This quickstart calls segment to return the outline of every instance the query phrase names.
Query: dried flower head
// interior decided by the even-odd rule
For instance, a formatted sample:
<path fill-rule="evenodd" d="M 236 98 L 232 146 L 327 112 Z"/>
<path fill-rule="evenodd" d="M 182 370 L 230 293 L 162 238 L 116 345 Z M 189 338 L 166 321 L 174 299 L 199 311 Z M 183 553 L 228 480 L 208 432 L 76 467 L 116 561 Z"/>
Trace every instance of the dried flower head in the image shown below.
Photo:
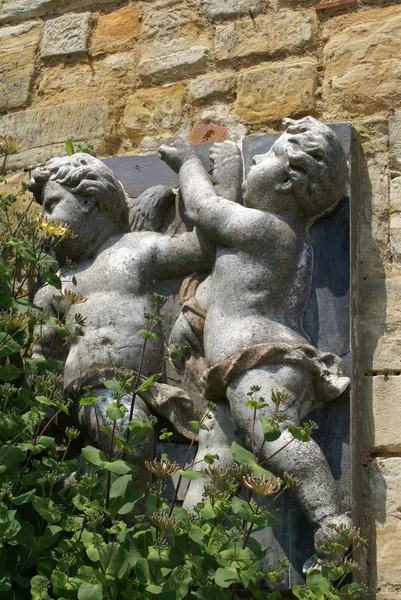
<path fill-rule="evenodd" d="M 243 477 L 243 482 L 245 486 L 252 490 L 258 495 L 264 497 L 272 495 L 280 491 L 281 486 L 281 482 L 279 477 L 275 478 L 266 476 L 262 474 L 258 477 L 248 475 Z"/>
<path fill-rule="evenodd" d="M 152 461 L 145 461 L 145 467 L 151 472 L 159 479 L 166 477 L 171 476 L 177 472 L 180 467 L 176 461 L 172 462 L 168 460 L 159 460 L 155 459 Z"/>
<path fill-rule="evenodd" d="M 17 137 L 4 135 L 0 139 L 0 155 L 5 156 L 17 154 L 20 149 L 23 145 L 22 139 Z"/>
<path fill-rule="evenodd" d="M 162 510 L 157 512 L 153 513 L 152 519 L 154 524 L 164 532 L 170 532 L 176 530 L 179 526 L 182 521 L 177 521 L 174 514 L 170 516 L 166 510 Z"/>

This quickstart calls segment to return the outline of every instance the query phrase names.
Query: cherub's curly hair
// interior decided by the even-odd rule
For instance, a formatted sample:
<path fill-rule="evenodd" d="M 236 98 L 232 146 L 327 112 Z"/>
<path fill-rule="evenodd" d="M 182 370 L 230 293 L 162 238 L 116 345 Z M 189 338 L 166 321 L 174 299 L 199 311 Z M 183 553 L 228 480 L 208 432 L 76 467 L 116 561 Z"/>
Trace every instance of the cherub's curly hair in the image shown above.
<path fill-rule="evenodd" d="M 342 195 L 347 181 L 347 160 L 340 140 L 331 128 L 312 117 L 307 117 L 297 120 L 283 119 L 284 128 L 290 147 L 287 151 L 288 164 L 287 173 L 293 184 L 294 193 L 301 201 L 310 200 L 309 211 L 311 215 L 315 217 L 333 208 Z"/>
<path fill-rule="evenodd" d="M 78 196 L 93 197 L 100 212 L 108 217 L 122 229 L 126 229 L 128 225 L 128 213 L 125 193 L 122 186 L 113 173 L 102 161 L 86 153 L 77 153 L 71 156 L 60 157 L 49 160 L 43 168 L 34 169 L 29 185 L 30 190 L 39 204 L 43 204 L 43 187 L 49 181 L 55 181 L 65 187 Z"/>

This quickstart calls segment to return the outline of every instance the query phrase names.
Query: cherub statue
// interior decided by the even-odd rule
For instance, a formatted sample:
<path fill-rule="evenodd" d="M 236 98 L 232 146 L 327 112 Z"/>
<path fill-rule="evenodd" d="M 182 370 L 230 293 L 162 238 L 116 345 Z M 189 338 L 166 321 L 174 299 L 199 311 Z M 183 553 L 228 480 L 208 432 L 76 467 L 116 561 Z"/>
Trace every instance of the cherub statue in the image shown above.
<path fill-rule="evenodd" d="M 106 409 L 113 398 L 103 384 L 104 379 L 110 379 L 117 368 L 138 369 L 142 351 L 142 339 L 134 334 L 139 330 L 147 328 L 145 313 L 153 311 L 153 293 L 160 282 L 199 270 L 209 270 L 211 262 L 211 246 L 194 231 L 172 236 L 148 230 L 159 228 L 162 214 L 172 199 L 171 192 L 158 188 L 137 201 L 132 218 L 136 231 L 130 232 L 126 199 L 123 188 L 110 169 L 99 160 L 87 154 L 79 153 L 71 156 L 51 159 L 43 168 L 36 169 L 30 182 L 30 188 L 38 202 L 43 205 L 45 217 L 69 226 L 76 237 L 63 240 L 58 247 L 59 253 L 75 261 L 74 269 L 64 269 L 62 274 L 63 290 L 72 289 L 88 299 L 79 307 L 85 321 L 85 336 L 73 337 L 68 344 L 64 374 L 65 388 L 78 390 L 78 399 L 82 388 L 89 385 L 95 387 L 95 394 L 107 397 L 107 402 L 98 404 L 100 425 L 109 425 Z M 136 400 L 134 418 L 143 418 L 154 410 L 169 418 L 180 432 L 185 434 L 185 416 L 191 414 L 191 400 L 183 390 L 162 384 L 156 384 L 153 394 L 146 393 Z M 162 371 L 163 344 L 161 339 L 148 347 L 144 356 L 142 373 L 146 376 Z M 79 402 L 72 411 L 84 434 L 93 442 L 97 431 L 93 406 L 80 407 Z M 58 291 L 49 284 L 37 291 L 35 302 L 49 315 L 58 315 L 54 297 Z M 148 439 L 136 448 L 135 460 L 141 465 L 154 457 L 153 439 Z M 53 347 L 55 331 L 50 327 L 45 327 L 41 343 L 35 346 L 36 355 L 47 354 Z M 129 413 L 120 423 L 117 434 L 122 435 Z M 130 404 L 131 398 L 125 397 L 123 403 Z"/>
<path fill-rule="evenodd" d="M 347 163 L 340 141 L 331 129 L 311 117 L 298 120 L 284 119 L 284 132 L 267 153 L 254 158 L 254 163 L 243 185 L 243 206 L 218 195 L 208 175 L 196 155 L 186 145 L 162 146 L 158 155 L 179 174 L 180 186 L 188 218 L 217 245 L 207 300 L 198 294 L 206 312 L 203 334 L 203 343 L 207 367 L 205 391 L 206 398 L 212 400 L 227 398 L 233 422 L 243 444 L 251 450 L 252 412 L 245 405 L 250 387 L 258 385 L 267 405 L 260 413 L 272 417 L 274 406 L 270 400 L 273 390 L 283 390 L 290 396 L 284 407 L 288 420 L 282 424 L 282 435 L 278 441 L 263 445 L 263 436 L 260 424 L 255 428 L 255 446 L 262 449 L 262 460 L 269 458 L 268 468 L 281 476 L 286 470 L 303 482 L 293 492 L 315 531 L 315 557 L 304 566 L 307 571 L 326 556 L 320 545 L 331 523 L 351 525 L 350 518 L 341 510 L 335 483 L 324 455 L 315 442 L 301 443 L 293 439 L 287 427 L 298 425 L 314 405 L 339 397 L 349 384 L 349 379 L 343 375 L 341 359 L 332 354 L 320 352 L 312 346 L 303 328 L 303 319 L 310 293 L 313 267 L 313 253 L 308 229 L 315 220 L 333 209 L 342 195 L 347 179 Z M 213 447 L 213 440 L 210 434 L 205 441 Z M 179 326 L 174 333 L 179 336 Z"/>

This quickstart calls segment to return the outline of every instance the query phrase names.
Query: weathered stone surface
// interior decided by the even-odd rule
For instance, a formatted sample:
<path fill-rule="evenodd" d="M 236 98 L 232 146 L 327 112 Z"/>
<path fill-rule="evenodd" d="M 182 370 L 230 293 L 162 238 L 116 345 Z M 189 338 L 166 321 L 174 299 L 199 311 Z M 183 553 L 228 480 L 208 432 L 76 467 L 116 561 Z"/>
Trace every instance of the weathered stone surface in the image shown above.
<path fill-rule="evenodd" d="M 393 6 L 381 9 L 374 9 L 354 15 L 333 18 L 326 27 L 325 35 L 328 42 L 324 49 L 324 60 L 325 72 L 323 90 L 323 97 L 326 119 L 335 118 L 340 114 L 343 119 L 344 113 L 351 117 L 371 114 L 387 108 L 401 99 L 401 62 L 399 57 L 401 52 L 401 12 L 399 7 Z"/>
<path fill-rule="evenodd" d="M 146 14 L 143 20 L 142 29 L 142 35 L 146 38 L 150 38 L 154 36 L 159 36 L 177 28 L 191 23 L 195 23 L 199 20 L 195 12 L 183 5 L 175 5 L 173 9 L 168 6 L 157 10 L 157 6 L 150 5 Z"/>
<path fill-rule="evenodd" d="M 389 118 L 389 132 L 390 154 L 390 169 L 392 170 L 401 171 L 401 113 L 397 112 Z"/>
<path fill-rule="evenodd" d="M 287 11 L 271 11 L 267 14 L 261 15 L 253 19 L 249 18 L 232 23 L 217 26 L 215 40 L 215 55 L 218 60 L 224 60 L 252 56 L 272 56 L 280 53 L 285 55 L 296 52 L 312 44 L 316 27 L 316 17 L 313 11 Z"/>
<path fill-rule="evenodd" d="M 142 90 L 130 96 L 127 101 L 124 114 L 124 125 L 129 135 L 135 137 L 142 137 L 145 135 L 176 131 L 181 121 L 183 100 L 185 93 L 185 86 L 181 84 L 173 86 L 167 88 Z"/>
<path fill-rule="evenodd" d="M 376 452 L 399 452 L 401 448 L 401 376 L 376 376 L 371 378 L 372 386 L 372 397 L 373 435 L 370 441 L 370 449 Z"/>
<path fill-rule="evenodd" d="M 360 296 L 359 309 L 360 338 L 359 359 L 359 364 L 361 371 L 401 370 L 401 308 L 399 300 L 401 296 L 401 277 L 367 279 L 361 282 L 359 292 Z"/>
<path fill-rule="evenodd" d="M 371 466 L 370 485 L 374 514 L 376 522 L 376 540 L 378 585 L 397 586 L 401 585 L 401 546 L 400 542 L 401 536 L 401 522 L 400 518 L 401 508 L 401 457 L 396 457 L 374 459 Z"/>
<path fill-rule="evenodd" d="M 73 14 L 67 15 L 46 21 L 41 53 L 41 58 L 47 58 L 66 55 L 87 53 L 88 45 L 89 36 L 92 24 L 92 15 L 89 13 Z"/>
<path fill-rule="evenodd" d="M 307 113 L 315 109 L 315 93 L 317 77 L 316 62 L 311 59 L 302 59 L 297 61 L 285 61 L 245 71 L 239 75 L 238 82 L 237 100 L 235 104 L 235 111 L 246 123 L 260 123 L 266 121 L 274 121 L 287 116 L 293 116 Z"/>
<path fill-rule="evenodd" d="M 120 110 L 125 104 L 123 97 L 132 90 L 137 80 L 135 56 L 130 53 L 109 54 L 104 58 L 100 58 L 90 64 L 85 60 L 78 64 L 67 61 L 56 65 L 42 68 L 41 75 L 38 83 L 37 92 L 41 100 L 41 106 L 48 105 L 52 106 L 61 103 L 90 98 L 98 98 L 106 95 L 113 98 L 113 102 L 109 104 L 111 110 Z"/>
<path fill-rule="evenodd" d="M 397 214 L 397 215 L 391 217 L 390 222 L 390 239 L 392 258 L 395 267 L 400 266 L 401 264 L 401 215 Z"/>
<path fill-rule="evenodd" d="M 30 95 L 30 87 L 35 68 L 34 64 L 36 51 L 40 38 L 41 28 L 39 24 L 34 22 L 29 22 L 21 25 L 0 29 L 0 111 L 24 106 L 28 103 Z"/>
<path fill-rule="evenodd" d="M 96 139 L 102 139 L 108 135 L 108 102 L 103 98 L 86 101 L 68 103 L 41 109 L 22 111 L 0 117 L 0 130 L 5 134 L 14 134 L 24 141 L 24 150 L 62 143 L 69 137 L 75 141 L 88 141 Z M 29 159 L 33 159 L 32 152 Z"/>
<path fill-rule="evenodd" d="M 401 213 L 401 177 L 396 177 L 390 181 L 390 209 L 392 212 L 396 211 Z"/>
<path fill-rule="evenodd" d="M 70 0 L 67 2 L 64 0 L 2 0 L 0 3 L 0 24 L 9 22 L 13 22 L 40 16 L 56 14 L 61 14 L 75 9 L 79 10 L 83 8 L 89 7 L 94 4 L 93 0 Z M 97 5 L 107 4 L 110 0 L 96 0 Z"/>
<path fill-rule="evenodd" d="M 173 80 L 182 79 L 188 75 L 200 72 L 205 68 L 208 60 L 208 48 L 204 46 L 195 45 L 179 51 L 166 55 L 155 58 L 146 58 L 142 59 L 139 65 L 139 72 L 143 80 L 155 83 L 167 80 Z"/>
<path fill-rule="evenodd" d="M 99 54 L 121 52 L 132 49 L 139 34 L 138 6 L 126 7 L 98 17 L 97 24 L 94 30 L 92 37 L 90 53 L 95 56 Z"/>
<path fill-rule="evenodd" d="M 263 4 L 262 0 L 198 0 L 198 4 L 206 13 L 211 19 L 233 18 L 247 15 L 251 12 L 255 15 L 259 13 L 263 10 Z"/>
<path fill-rule="evenodd" d="M 234 75 L 229 72 L 221 73 L 207 75 L 191 81 L 189 85 L 189 96 L 190 100 L 195 101 L 205 100 L 210 98 L 224 95 L 232 91 L 234 83 Z"/>

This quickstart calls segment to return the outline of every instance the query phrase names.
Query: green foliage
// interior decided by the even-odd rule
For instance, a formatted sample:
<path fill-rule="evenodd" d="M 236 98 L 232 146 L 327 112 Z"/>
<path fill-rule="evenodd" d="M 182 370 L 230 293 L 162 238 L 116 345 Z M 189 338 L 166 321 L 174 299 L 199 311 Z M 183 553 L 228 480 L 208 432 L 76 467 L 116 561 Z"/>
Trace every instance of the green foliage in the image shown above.
<path fill-rule="evenodd" d="M 12 210 L 18 196 L 0 194 L 0 422 L 0 590 L 2 600 L 70 600 L 159 599 L 233 600 L 248 592 L 248 597 L 278 600 L 280 593 L 261 591 L 260 580 L 277 583 L 289 567 L 285 560 L 261 574 L 258 566 L 268 551 L 250 533 L 278 524 L 273 502 L 284 490 L 300 483 L 287 474 L 281 482 L 261 465 L 261 449 L 253 447 L 252 452 L 234 443 L 230 451 L 237 462 L 228 472 L 219 468 L 217 455 L 207 454 L 203 470 L 187 462 L 198 431 L 207 429 L 207 422 L 216 406 L 209 404 L 205 413 L 189 423 L 195 435 L 181 466 L 165 455 L 145 464 L 156 480 L 145 495 L 138 487 L 135 479 L 138 467 L 129 461 L 129 451 L 153 432 L 153 420 L 132 419 L 136 393 L 148 391 L 159 380 L 160 374 L 145 379 L 138 373 L 119 369 L 115 379 L 104 382 L 115 398 L 106 411 L 112 425 L 99 427 L 100 448 L 88 445 L 77 451 L 75 444 L 80 434 L 72 425 L 55 434 L 51 426 L 62 412 L 68 418 L 72 401 L 63 393 L 62 362 L 52 358 L 43 333 L 51 329 L 64 342 L 83 334 L 84 321 L 78 313 L 73 314 L 73 306 L 86 300 L 72 290 L 64 290 L 52 253 L 59 240 L 69 235 L 68 228 Z M 305 587 L 294 586 L 295 597 L 310 600 L 359 598 L 364 587 L 344 582 L 345 576 L 357 567 L 346 555 L 351 540 L 356 546 L 362 543 L 356 531 L 341 531 L 327 547 L 333 554 L 329 564 L 308 576 Z M 203 498 L 191 515 L 176 504 L 182 479 L 206 479 Z M 60 309 L 57 316 L 49 317 L 33 304 L 31 290 L 38 277 L 58 290 L 53 300 Z M 278 441 L 284 418 L 280 408 L 287 398 L 276 391 L 271 400 L 275 408 L 272 418 L 261 415 L 260 420 L 265 444 Z M 161 322 L 160 310 L 167 298 L 156 294 L 154 311 L 147 315 L 147 328 L 136 333 L 143 339 L 143 349 L 157 339 L 153 329 Z M 258 388 L 252 388 L 248 404 L 254 415 L 270 404 L 257 396 Z M 178 473 L 175 497 L 170 503 L 163 496 L 167 479 Z M 295 439 L 308 442 L 313 425 L 291 429 Z M 94 397 L 90 389 L 79 404 L 95 408 L 106 398 Z M 122 420 L 127 424 L 122 438 L 116 435 L 114 425 Z M 32 344 L 41 351 L 42 358 L 32 358 Z M 120 400 L 128 394 L 133 399 L 129 409 Z M 171 434 L 165 430 L 160 436 L 167 441 Z M 66 145 L 69 152 L 75 151 L 70 140 Z M 139 501 L 147 505 L 139 510 Z"/>

